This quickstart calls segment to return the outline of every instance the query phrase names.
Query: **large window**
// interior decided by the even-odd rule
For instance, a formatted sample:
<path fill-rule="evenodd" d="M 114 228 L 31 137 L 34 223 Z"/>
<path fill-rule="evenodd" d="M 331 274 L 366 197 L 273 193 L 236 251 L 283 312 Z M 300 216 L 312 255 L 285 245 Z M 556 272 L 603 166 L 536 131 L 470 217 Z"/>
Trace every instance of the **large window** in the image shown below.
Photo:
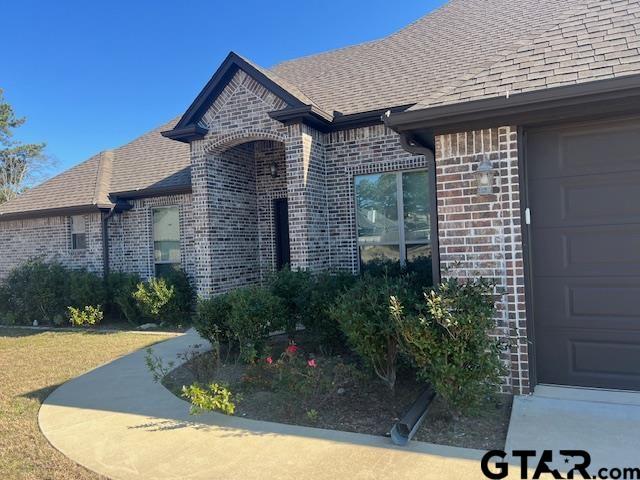
<path fill-rule="evenodd" d="M 156 276 L 161 276 L 170 270 L 179 268 L 181 260 L 180 241 L 179 211 L 178 207 L 162 207 L 153 209 L 153 240 L 154 252 L 155 272 Z"/>
<path fill-rule="evenodd" d="M 431 239 L 430 198 L 428 172 L 424 170 L 419 170 L 357 176 L 355 180 L 358 244 L 361 263 L 365 265 L 374 260 L 387 260 L 399 262 L 403 265 L 421 258 L 431 258 Z"/>
<path fill-rule="evenodd" d="M 86 220 L 84 216 L 81 215 L 71 216 L 71 230 L 72 250 L 82 250 L 86 249 Z"/>

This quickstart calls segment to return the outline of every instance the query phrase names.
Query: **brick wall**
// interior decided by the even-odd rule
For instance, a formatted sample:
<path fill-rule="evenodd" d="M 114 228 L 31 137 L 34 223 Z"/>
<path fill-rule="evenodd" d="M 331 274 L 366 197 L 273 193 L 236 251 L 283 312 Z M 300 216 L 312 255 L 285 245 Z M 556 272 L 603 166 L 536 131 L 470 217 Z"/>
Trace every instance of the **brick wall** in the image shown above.
<path fill-rule="evenodd" d="M 242 71 L 238 71 L 203 116 L 201 124 L 210 130 L 205 138 L 191 143 L 192 185 L 194 209 L 194 253 L 198 293 L 206 296 L 258 281 L 273 264 L 274 260 L 272 199 L 286 197 L 286 171 L 283 145 L 286 138 L 286 127 L 268 116 L 268 112 L 284 108 L 284 102 Z M 269 168 L 275 159 L 282 174 L 278 179 L 271 179 Z"/>
<path fill-rule="evenodd" d="M 325 135 L 325 146 L 327 162 L 327 180 L 329 244 L 331 267 L 335 269 L 352 270 L 355 274 L 359 269 L 355 209 L 354 176 L 420 168 L 427 168 L 427 163 L 423 156 L 415 156 L 402 149 L 398 135 L 383 125 L 367 127 L 336 132 Z"/>
<path fill-rule="evenodd" d="M 286 145 L 286 159 L 291 261 L 292 267 L 316 271 L 328 269 L 331 265 L 329 251 L 326 158 L 322 135 L 306 125 L 290 125 Z"/>
<path fill-rule="evenodd" d="M 279 142 L 267 141 L 254 142 L 254 150 L 257 190 L 257 203 L 259 238 L 260 273 L 262 279 L 276 267 L 276 257 L 275 240 L 276 236 L 275 213 L 273 207 L 274 200 L 283 198 L 287 198 L 287 177 L 284 144 Z M 271 166 L 274 162 L 279 176 L 273 178 L 271 174 Z"/>
<path fill-rule="evenodd" d="M 101 230 L 101 217 L 99 213 L 85 215 L 86 222 L 87 248 L 83 250 L 71 250 L 71 232 L 70 217 L 53 217 L 6 221 L 0 222 L 0 279 L 4 278 L 12 269 L 32 258 L 40 257 L 47 261 L 55 260 L 71 268 L 86 268 L 91 271 L 101 274 L 103 268 Z"/>
<path fill-rule="evenodd" d="M 84 268 L 101 275 L 103 271 L 103 257 L 101 213 L 86 214 L 87 249 L 83 250 L 71 250 L 70 216 L 50 217 L 0 222 L 0 247 L 3 253 L 0 257 L 0 278 L 4 278 L 9 271 L 31 258 L 41 257 L 48 261 L 56 260 L 71 268 Z M 130 210 L 113 216 L 109 221 L 109 261 L 111 270 L 135 273 L 146 279 L 154 275 L 152 224 L 152 208 L 164 206 L 179 206 L 181 245 L 181 256 L 182 266 L 189 276 L 195 276 L 195 267 L 193 241 L 193 220 L 190 194 L 182 194 L 139 199 L 130 202 L 134 207 Z"/>
<path fill-rule="evenodd" d="M 111 270 L 138 274 L 145 279 L 152 277 L 154 273 L 152 208 L 168 206 L 177 206 L 179 210 L 182 267 L 190 277 L 195 278 L 196 267 L 194 256 L 194 226 L 191 194 L 180 194 L 131 200 L 132 209 L 113 216 L 109 221 L 109 262 Z"/>
<path fill-rule="evenodd" d="M 504 359 L 509 368 L 508 377 L 504 379 L 505 389 L 512 387 L 514 393 L 527 393 L 529 389 L 528 366 L 528 350 L 526 329 L 523 257 L 521 235 L 518 174 L 517 133 L 515 126 L 477 131 L 441 136 L 436 139 L 436 163 L 438 206 L 438 223 L 440 242 L 440 258 L 443 277 L 472 278 L 482 276 L 495 279 L 506 292 L 499 304 L 496 335 L 509 342 L 509 349 Z M 476 195 L 473 173 L 483 155 L 488 156 L 497 172 L 493 195 Z"/>

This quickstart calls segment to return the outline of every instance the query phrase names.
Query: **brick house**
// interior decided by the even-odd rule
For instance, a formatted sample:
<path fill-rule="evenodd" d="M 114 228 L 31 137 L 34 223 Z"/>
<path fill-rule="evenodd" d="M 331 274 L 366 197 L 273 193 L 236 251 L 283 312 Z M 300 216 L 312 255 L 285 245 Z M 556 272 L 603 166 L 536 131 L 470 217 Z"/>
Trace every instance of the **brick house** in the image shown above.
<path fill-rule="evenodd" d="M 423 256 L 432 256 L 434 278 L 490 276 L 507 291 L 499 305 L 497 334 L 509 341 L 507 390 L 524 394 L 540 383 L 640 390 L 640 81 L 640 3 L 636 0 L 491 0 L 454 0 L 387 38 L 262 68 L 231 52 L 184 115 L 120 148 L 99 154 L 0 207 L 0 277 L 31 256 L 43 256 L 102 273 L 111 270 L 136 272 L 146 278 L 179 264 L 194 280 L 200 295 L 206 296 L 258 281 L 268 272 L 285 264 L 312 270 L 345 269 L 357 272 L 362 264 L 377 256 L 404 262 Z"/>

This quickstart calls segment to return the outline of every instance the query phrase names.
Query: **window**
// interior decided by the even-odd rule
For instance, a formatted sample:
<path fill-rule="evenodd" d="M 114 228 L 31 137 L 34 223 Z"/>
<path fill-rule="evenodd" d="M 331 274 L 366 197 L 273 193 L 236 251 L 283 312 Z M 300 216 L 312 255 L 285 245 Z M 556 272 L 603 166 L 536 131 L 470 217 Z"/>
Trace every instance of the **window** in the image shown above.
<path fill-rule="evenodd" d="M 181 260 L 180 243 L 179 211 L 178 207 L 165 207 L 153 209 L 153 240 L 154 252 L 155 272 L 156 276 L 161 276 L 169 271 L 169 270 L 179 268 Z"/>
<path fill-rule="evenodd" d="M 71 216 L 71 228 L 72 250 L 82 250 L 86 249 L 86 221 L 85 217 L 81 215 Z"/>
<path fill-rule="evenodd" d="M 372 260 L 387 260 L 399 262 L 403 265 L 421 258 L 431 258 L 430 233 L 431 229 L 429 179 L 427 170 L 419 170 L 359 176 L 355 177 L 355 185 L 357 216 L 358 245 L 361 264 L 365 265 Z"/>

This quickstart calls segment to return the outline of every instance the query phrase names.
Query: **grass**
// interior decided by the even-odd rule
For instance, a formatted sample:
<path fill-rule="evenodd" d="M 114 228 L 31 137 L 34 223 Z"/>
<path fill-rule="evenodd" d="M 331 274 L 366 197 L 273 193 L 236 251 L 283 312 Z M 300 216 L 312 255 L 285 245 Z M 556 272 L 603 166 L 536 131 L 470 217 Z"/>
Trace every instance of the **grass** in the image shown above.
<path fill-rule="evenodd" d="M 91 369 L 130 352 L 165 339 L 163 336 L 120 332 L 112 333 L 80 332 L 43 332 L 0 328 L 0 479 L 95 479 L 101 477 L 77 465 L 53 448 L 39 430 L 37 419 L 39 407 L 45 398 L 60 384 Z"/>

